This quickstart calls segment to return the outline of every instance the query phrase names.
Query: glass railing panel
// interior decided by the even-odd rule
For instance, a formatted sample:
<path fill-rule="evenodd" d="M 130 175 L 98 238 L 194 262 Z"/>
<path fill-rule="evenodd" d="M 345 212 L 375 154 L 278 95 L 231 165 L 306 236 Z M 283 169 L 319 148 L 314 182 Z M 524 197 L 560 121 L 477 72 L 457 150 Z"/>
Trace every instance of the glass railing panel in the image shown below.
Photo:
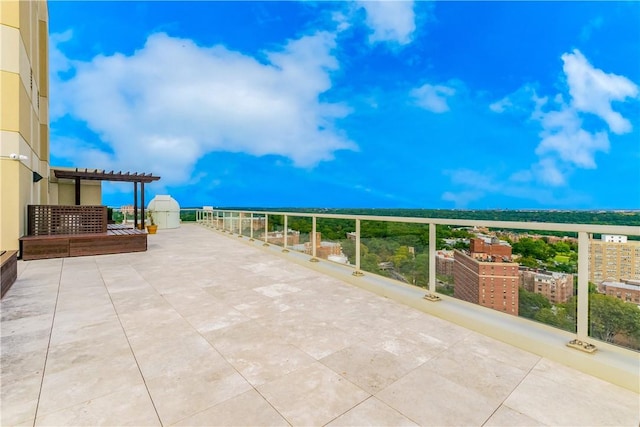
<path fill-rule="evenodd" d="M 607 235 L 595 234 L 589 240 L 589 305 L 588 328 L 590 338 L 637 351 L 640 351 L 640 241 L 639 236 Z"/>
<path fill-rule="evenodd" d="M 251 221 L 253 230 L 249 229 L 249 238 L 252 234 L 253 239 L 259 241 L 265 241 L 266 236 L 265 235 L 265 226 L 267 219 L 267 215 L 260 213 L 254 213 Z"/>
<path fill-rule="evenodd" d="M 361 223 L 361 270 L 391 278 L 401 282 L 427 288 L 429 275 L 429 243 L 428 224 L 379 221 L 363 221 Z"/>
<path fill-rule="evenodd" d="M 196 220 L 196 213 L 197 209 L 193 208 L 195 209 L 180 209 L 180 221 L 183 222 L 195 222 Z"/>
<path fill-rule="evenodd" d="M 355 266 L 355 220 L 342 219 L 338 218 L 318 218 L 316 225 L 316 257 L 322 259 L 344 265 Z"/>
<path fill-rule="evenodd" d="M 241 214 L 240 225 L 240 234 L 245 237 L 251 237 L 252 218 L 250 213 L 243 213 Z"/>
<path fill-rule="evenodd" d="M 284 215 L 268 214 L 268 224 L 267 243 L 281 247 L 284 247 L 285 236 L 284 229 Z"/>
<path fill-rule="evenodd" d="M 577 286 L 577 237 L 575 233 L 548 231 L 535 231 L 438 225 L 437 229 L 436 250 L 436 264 L 437 292 L 505 313 L 522 317 L 576 333 Z"/>
<path fill-rule="evenodd" d="M 287 250 L 305 253 L 311 256 L 311 245 L 312 217 L 287 216 L 287 222 L 288 230 L 287 234 L 288 238 L 287 243 Z"/>

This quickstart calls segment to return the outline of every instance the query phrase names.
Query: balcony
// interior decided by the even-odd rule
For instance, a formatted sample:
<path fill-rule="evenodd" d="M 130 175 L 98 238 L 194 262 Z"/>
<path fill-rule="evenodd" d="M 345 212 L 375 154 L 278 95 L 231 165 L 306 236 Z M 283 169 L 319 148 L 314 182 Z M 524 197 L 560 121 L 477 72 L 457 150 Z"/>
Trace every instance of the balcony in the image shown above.
<path fill-rule="evenodd" d="M 575 335 L 449 298 L 434 303 L 423 298 L 425 290 L 372 274 L 359 275 L 354 268 L 327 261 L 310 262 L 310 256 L 249 238 L 193 224 L 184 224 L 180 229 L 164 230 L 149 239 L 148 252 L 140 253 L 19 262 L 19 278 L 1 302 L 2 318 L 2 425 L 335 425 L 573 425 L 638 426 L 640 411 L 637 386 L 638 353 L 602 344 L 594 355 L 569 348 L 564 344 Z M 221 222 L 233 232 L 233 221 Z"/>

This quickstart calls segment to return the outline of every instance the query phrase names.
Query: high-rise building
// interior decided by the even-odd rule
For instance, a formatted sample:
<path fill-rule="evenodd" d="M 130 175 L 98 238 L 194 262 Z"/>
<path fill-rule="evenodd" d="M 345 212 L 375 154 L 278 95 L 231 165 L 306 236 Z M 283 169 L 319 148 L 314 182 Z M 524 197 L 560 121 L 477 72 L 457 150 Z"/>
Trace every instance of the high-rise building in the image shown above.
<path fill-rule="evenodd" d="M 518 307 L 519 265 L 511 260 L 511 247 L 502 243 L 488 244 L 480 239 L 471 239 L 470 249 L 468 253 L 458 250 L 454 251 L 454 264 L 453 268 L 454 286 L 454 297 L 510 314 L 518 315 Z"/>
<path fill-rule="evenodd" d="M 640 280 L 640 241 L 628 241 L 626 236 L 602 235 L 601 240 L 591 239 L 589 243 L 589 281 L 598 285 L 604 281 L 618 282 L 624 280 Z"/>
<path fill-rule="evenodd" d="M 46 1 L 0 1 L 0 10 L 0 102 L 0 250 L 18 250 L 19 238 L 24 234 L 26 219 L 26 205 L 31 204 L 49 204 L 49 127 L 48 48 L 48 10 Z"/>

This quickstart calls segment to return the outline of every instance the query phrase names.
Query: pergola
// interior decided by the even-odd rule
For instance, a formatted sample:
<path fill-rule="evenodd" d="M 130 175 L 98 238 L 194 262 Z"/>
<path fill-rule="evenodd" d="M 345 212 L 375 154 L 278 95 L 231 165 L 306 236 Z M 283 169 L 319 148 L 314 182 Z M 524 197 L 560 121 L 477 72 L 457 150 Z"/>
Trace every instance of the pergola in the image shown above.
<path fill-rule="evenodd" d="M 153 174 L 122 172 L 116 172 L 112 171 L 108 172 L 98 170 L 90 171 L 86 169 L 83 171 L 76 169 L 75 171 L 71 170 L 54 169 L 53 172 L 57 179 L 73 179 L 75 182 L 75 204 L 80 206 L 80 200 L 81 188 L 80 184 L 81 180 L 105 181 L 118 182 L 132 182 L 134 185 L 134 227 L 137 228 L 138 224 L 137 218 L 138 206 L 138 183 L 140 183 L 141 189 L 141 224 L 143 228 L 145 223 L 145 218 L 144 184 L 159 180 L 160 176 L 153 176 Z"/>

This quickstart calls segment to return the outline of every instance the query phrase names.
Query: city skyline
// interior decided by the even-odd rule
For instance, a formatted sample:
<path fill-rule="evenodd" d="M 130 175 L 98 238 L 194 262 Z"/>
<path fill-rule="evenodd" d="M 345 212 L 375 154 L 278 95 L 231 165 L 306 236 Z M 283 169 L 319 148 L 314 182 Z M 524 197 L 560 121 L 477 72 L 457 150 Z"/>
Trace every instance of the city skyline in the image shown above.
<path fill-rule="evenodd" d="M 243 206 L 561 209 L 637 209 L 640 205 L 640 148 L 639 82 L 640 35 L 636 27 L 640 3 L 566 2 L 272 2 L 50 2 L 51 165 L 153 173 L 163 178 L 147 188 L 149 201 L 154 194 L 170 194 L 183 206 Z M 104 184 L 103 202 L 113 206 L 130 203 L 130 186 Z"/>

